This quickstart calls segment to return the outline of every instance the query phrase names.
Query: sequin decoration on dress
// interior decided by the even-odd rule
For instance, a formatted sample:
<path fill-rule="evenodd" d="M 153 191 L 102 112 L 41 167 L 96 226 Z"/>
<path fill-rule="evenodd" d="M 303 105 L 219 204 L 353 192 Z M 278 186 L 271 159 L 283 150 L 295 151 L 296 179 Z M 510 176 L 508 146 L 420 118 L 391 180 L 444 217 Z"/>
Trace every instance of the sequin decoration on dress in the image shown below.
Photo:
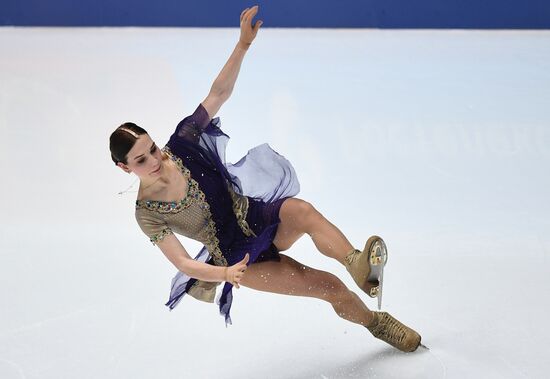
<path fill-rule="evenodd" d="M 174 161 L 182 174 L 188 181 L 188 191 L 185 197 L 178 202 L 170 202 L 154 200 L 136 200 L 136 210 L 143 209 L 160 214 L 163 221 L 167 226 L 158 233 L 150 237 L 151 242 L 155 245 L 167 235 L 174 231 L 203 243 L 208 249 L 213 258 L 215 265 L 220 266 L 227 266 L 227 262 L 223 255 L 219 246 L 219 241 L 216 236 L 217 230 L 210 211 L 210 207 L 205 199 L 205 195 L 199 187 L 199 185 L 191 176 L 190 170 L 184 166 L 181 159 L 173 154 L 166 145 L 162 150 Z"/>
<path fill-rule="evenodd" d="M 249 253 L 249 265 L 259 260 L 277 260 L 277 252 L 272 247 L 279 222 L 279 210 L 284 200 L 299 193 L 300 186 L 294 169 L 289 161 L 266 144 L 256 146 L 234 164 L 225 161 L 225 151 L 229 136 L 221 130 L 219 118 L 210 119 L 205 108 L 200 103 L 194 113 L 180 121 L 163 150 L 172 159 L 197 183 L 197 192 L 204 194 L 185 209 L 185 201 L 146 203 L 138 211 L 141 224 L 150 237 L 163 231 L 178 233 L 203 242 L 204 246 L 193 259 L 204 263 L 229 266 L 238 263 Z M 201 283 L 178 270 L 172 281 L 169 299 L 165 305 L 172 311 L 185 295 L 197 296 L 201 299 L 211 300 L 213 288 L 211 284 Z M 230 311 L 233 297 L 231 283 L 226 282 L 216 302 L 219 306 L 220 314 L 225 317 L 226 326 L 231 323 Z M 203 210 L 196 205 L 200 201 L 209 208 Z M 154 225 L 155 234 L 152 227 L 148 229 L 147 224 Z"/>

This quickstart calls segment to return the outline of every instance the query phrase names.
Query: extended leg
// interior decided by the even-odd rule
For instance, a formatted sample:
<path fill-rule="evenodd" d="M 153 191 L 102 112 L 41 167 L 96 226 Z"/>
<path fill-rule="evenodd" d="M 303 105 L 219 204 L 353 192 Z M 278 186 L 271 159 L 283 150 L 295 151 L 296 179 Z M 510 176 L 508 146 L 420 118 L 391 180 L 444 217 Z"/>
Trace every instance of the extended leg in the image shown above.
<path fill-rule="evenodd" d="M 419 334 L 396 319 L 386 312 L 372 312 L 368 308 L 355 293 L 349 290 L 341 280 L 331 273 L 308 267 L 281 253 L 281 262 L 265 261 L 249 265 L 240 283 L 241 285 L 261 291 L 298 296 L 314 297 L 329 302 L 339 317 L 364 326 L 376 337 L 403 351 L 414 351 L 419 346 L 421 338 Z"/>
<path fill-rule="evenodd" d="M 281 251 L 288 249 L 305 233 L 309 234 L 318 250 L 325 255 L 335 259 L 343 264 L 361 290 L 370 296 L 378 298 L 378 309 L 381 309 L 382 291 L 382 273 L 387 257 L 387 251 L 384 243 L 380 237 L 376 236 L 370 237 L 362 251 L 355 249 L 339 229 L 329 221 L 308 202 L 297 198 L 289 198 L 283 202 L 279 212 L 279 216 L 281 220 L 273 243 Z"/>
<path fill-rule="evenodd" d="M 309 234 L 318 250 L 325 255 L 334 258 L 344 265 L 344 258 L 354 247 L 339 229 L 329 221 L 308 202 L 297 198 L 289 198 L 283 202 L 279 214 L 281 221 L 278 227 L 277 233 L 273 242 L 281 252 L 286 250 L 292 246 L 296 240 L 306 233 Z"/>
<path fill-rule="evenodd" d="M 373 314 L 357 295 L 348 289 L 340 279 L 331 273 L 311 268 L 281 253 L 281 262 L 269 261 L 256 263 L 249 265 L 243 278 L 240 283 L 241 285 L 261 291 L 297 296 L 314 297 L 330 303 L 338 316 L 355 323 L 365 326 L 369 325 L 373 319 Z"/>

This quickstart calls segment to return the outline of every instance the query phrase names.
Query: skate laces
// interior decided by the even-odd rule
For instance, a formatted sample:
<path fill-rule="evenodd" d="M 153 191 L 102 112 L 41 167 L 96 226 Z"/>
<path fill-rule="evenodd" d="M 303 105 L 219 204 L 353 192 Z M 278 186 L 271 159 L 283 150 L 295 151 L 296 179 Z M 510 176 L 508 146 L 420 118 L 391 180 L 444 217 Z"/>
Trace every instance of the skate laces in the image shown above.
<path fill-rule="evenodd" d="M 400 344 L 405 339 L 408 332 L 406 327 L 386 312 L 381 313 L 381 318 L 375 326 L 369 329 L 374 336 L 378 338 L 382 339 L 388 342 L 392 342 L 396 344 Z"/>
<path fill-rule="evenodd" d="M 352 265 L 357 259 L 361 251 L 357 249 L 353 249 L 344 259 L 348 264 L 348 265 Z"/>

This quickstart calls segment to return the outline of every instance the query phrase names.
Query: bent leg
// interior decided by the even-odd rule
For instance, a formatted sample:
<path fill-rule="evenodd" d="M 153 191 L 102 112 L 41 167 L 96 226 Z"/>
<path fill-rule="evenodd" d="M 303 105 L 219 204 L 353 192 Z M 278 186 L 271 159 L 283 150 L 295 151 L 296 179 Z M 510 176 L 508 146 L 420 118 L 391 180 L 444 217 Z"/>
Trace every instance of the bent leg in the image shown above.
<path fill-rule="evenodd" d="M 278 227 L 276 235 L 273 242 L 280 252 L 289 248 L 302 236 L 306 233 L 309 234 L 318 250 L 325 255 L 334 258 L 344 265 L 344 258 L 354 247 L 340 230 L 328 220 L 308 202 L 298 198 L 289 198 L 282 203 L 279 213 L 279 217 L 281 221 Z"/>
<path fill-rule="evenodd" d="M 267 261 L 250 264 L 239 284 L 260 291 L 297 296 L 314 297 L 330 303 L 337 314 L 341 317 L 355 323 L 366 326 L 373 320 L 373 314 L 357 295 L 348 289 L 340 279 L 331 273 L 309 267 L 281 253 L 281 261 Z"/>

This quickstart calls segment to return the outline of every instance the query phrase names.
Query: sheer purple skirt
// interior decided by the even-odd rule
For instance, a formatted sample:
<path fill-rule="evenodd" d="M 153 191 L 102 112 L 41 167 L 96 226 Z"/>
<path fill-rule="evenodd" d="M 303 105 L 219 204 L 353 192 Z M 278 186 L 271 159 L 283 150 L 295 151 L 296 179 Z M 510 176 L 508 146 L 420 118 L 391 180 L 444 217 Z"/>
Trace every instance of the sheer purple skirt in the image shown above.
<path fill-rule="evenodd" d="M 291 163 L 265 143 L 253 148 L 235 164 L 225 162 L 225 152 L 229 136 L 221 131 L 219 118 L 213 118 L 201 136 L 198 146 L 191 147 L 183 141 L 170 139 L 169 145 L 176 154 L 189 154 L 189 148 L 197 148 L 210 162 L 232 185 L 235 191 L 250 198 L 246 220 L 257 237 L 248 237 L 232 241 L 229 248 L 223 252 L 229 266 L 243 259 L 246 252 L 250 255 L 249 264 L 270 260 L 280 261 L 280 256 L 273 242 L 280 221 L 279 214 L 280 208 L 285 200 L 298 194 L 301 186 Z M 170 299 L 165 305 L 171 310 L 177 305 L 196 280 L 188 276 L 182 272 L 178 272 L 172 280 Z M 221 292 L 216 299 L 221 314 L 225 319 L 226 325 L 231 324 L 230 311 L 232 303 L 232 285 L 226 282 Z M 204 246 L 194 259 L 200 261 L 213 264 L 208 250 Z M 215 204 L 211 204 L 211 210 L 216 210 Z"/>

